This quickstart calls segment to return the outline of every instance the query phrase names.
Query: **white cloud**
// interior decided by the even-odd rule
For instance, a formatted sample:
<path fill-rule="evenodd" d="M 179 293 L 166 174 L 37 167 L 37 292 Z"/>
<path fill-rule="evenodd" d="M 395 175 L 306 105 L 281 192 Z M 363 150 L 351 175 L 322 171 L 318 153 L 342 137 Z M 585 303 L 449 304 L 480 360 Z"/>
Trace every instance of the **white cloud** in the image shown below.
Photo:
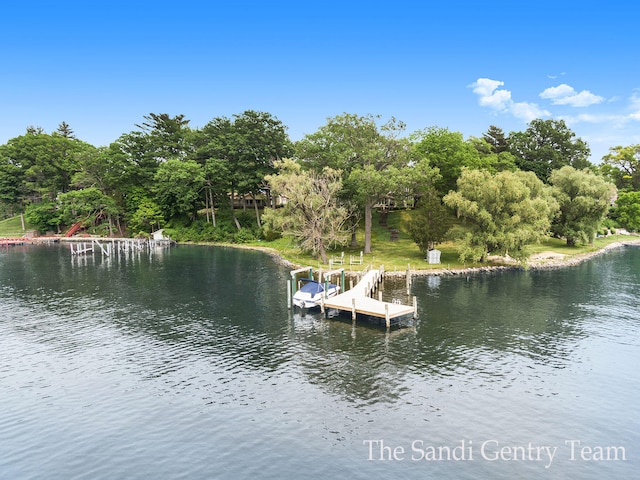
<path fill-rule="evenodd" d="M 575 107 L 585 107 L 595 104 L 602 103 L 605 99 L 586 90 L 577 93 L 574 88 L 566 84 L 561 84 L 556 87 L 551 87 L 546 89 L 538 95 L 542 98 L 551 100 L 554 105 L 567 105 Z"/>
<path fill-rule="evenodd" d="M 576 128 L 576 135 L 586 141 L 591 149 L 592 161 L 598 162 L 609 150 L 614 145 L 630 145 L 640 143 L 640 133 L 637 128 L 640 123 L 640 89 L 635 90 L 623 103 L 621 95 L 605 99 L 587 91 L 577 92 L 570 85 L 562 84 L 544 90 L 539 96 L 554 105 L 563 106 L 585 106 L 601 103 L 596 112 L 585 109 L 571 111 L 581 113 L 574 115 L 553 111 L 553 115 L 537 104 L 529 102 L 515 102 L 512 97 L 512 92 L 504 88 L 504 82 L 487 78 L 479 78 L 469 86 L 478 97 L 478 103 L 498 115 L 507 116 L 527 122 L 539 118 L 552 118 L 565 121 L 569 128 Z"/>
<path fill-rule="evenodd" d="M 511 101 L 511 92 L 507 90 L 499 90 L 498 88 L 504 85 L 504 82 L 493 80 L 486 78 L 480 78 L 469 86 L 473 88 L 473 92 L 479 96 L 479 104 L 499 111 L 505 110 Z"/>
<path fill-rule="evenodd" d="M 625 123 L 625 117 L 620 115 L 612 114 L 600 114 L 596 115 L 592 114 L 578 114 L 580 115 L 568 116 L 562 115 L 557 118 L 564 120 L 569 125 L 581 123 L 598 124 L 606 124 L 610 127 L 618 127 Z"/>
<path fill-rule="evenodd" d="M 635 93 L 635 91 L 629 99 L 629 104 L 628 113 L 605 113 L 596 115 L 584 114 L 573 116 L 563 117 L 568 124 L 573 123 L 586 123 L 607 125 L 607 127 L 614 129 L 620 129 L 625 127 L 630 122 L 640 121 L 640 93 Z"/>
<path fill-rule="evenodd" d="M 497 88 L 504 85 L 504 82 L 490 79 L 486 78 L 478 78 L 477 81 L 468 86 L 473 87 L 473 92 L 481 96 L 488 96 L 492 94 Z"/>
<path fill-rule="evenodd" d="M 480 78 L 468 86 L 472 88 L 474 93 L 479 96 L 479 106 L 488 107 L 498 112 L 510 114 L 519 119 L 529 122 L 534 119 L 551 115 L 548 111 L 541 109 L 537 104 L 525 102 L 515 102 L 512 100 L 511 91 L 498 88 L 503 86 L 504 82 L 487 78 Z"/>
<path fill-rule="evenodd" d="M 517 118 L 523 120 L 527 123 L 535 119 L 551 115 L 548 111 L 541 109 L 537 104 L 525 102 L 519 102 L 517 103 L 512 103 L 509 109 L 510 113 Z"/>

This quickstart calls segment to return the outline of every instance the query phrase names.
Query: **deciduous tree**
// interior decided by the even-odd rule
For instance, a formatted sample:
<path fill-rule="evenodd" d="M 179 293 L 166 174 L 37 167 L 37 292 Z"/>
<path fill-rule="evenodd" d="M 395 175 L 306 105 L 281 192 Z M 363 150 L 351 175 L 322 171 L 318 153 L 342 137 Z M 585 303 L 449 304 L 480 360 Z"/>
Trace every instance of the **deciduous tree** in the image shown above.
<path fill-rule="evenodd" d="M 59 195 L 57 200 L 61 216 L 62 223 L 68 225 L 80 221 L 88 225 L 96 225 L 106 220 L 109 226 L 109 232 L 113 233 L 113 224 L 112 217 L 118 213 L 118 211 L 115 201 L 95 187 L 84 188 L 86 189 L 75 190 Z"/>
<path fill-rule="evenodd" d="M 636 191 L 640 190 L 640 144 L 625 147 L 621 146 L 617 146 L 610 149 L 610 153 L 604 156 L 602 168 L 609 167 L 608 174 L 615 181 L 616 185 L 619 189 L 633 190 Z"/>
<path fill-rule="evenodd" d="M 202 165 L 209 162 L 210 168 L 206 169 L 212 176 L 211 183 L 217 183 L 213 178 L 221 178 L 211 167 L 224 167 L 216 169 L 220 174 L 224 173 L 227 183 L 224 194 L 229 194 L 231 209 L 233 208 L 235 194 L 250 195 L 255 199 L 259 192 L 264 191 L 269 196 L 264 180 L 267 175 L 275 173 L 274 162 L 292 154 L 292 144 L 281 121 L 269 113 L 248 110 L 240 114 L 233 115 L 233 119 L 225 117 L 214 118 L 199 132 L 197 158 Z M 260 227 L 260 219 L 256 201 L 253 202 L 256 207 L 256 221 Z"/>
<path fill-rule="evenodd" d="M 441 196 L 455 189 L 457 180 L 460 176 L 463 168 L 480 168 L 486 164 L 472 142 L 465 141 L 461 132 L 452 132 L 445 128 L 431 127 L 413 134 L 415 156 L 422 161 L 427 161 L 432 168 L 437 168 L 440 175 L 439 179 L 435 182 L 435 186 Z"/>
<path fill-rule="evenodd" d="M 175 159 L 170 159 L 160 165 L 154 178 L 153 190 L 156 202 L 161 208 L 167 219 L 175 216 L 195 214 L 200 196 L 200 192 L 204 184 L 204 174 L 201 166 L 193 160 L 182 161 Z"/>
<path fill-rule="evenodd" d="M 536 119 L 531 121 L 525 132 L 512 132 L 508 139 L 510 152 L 516 157 L 516 164 L 521 170 L 534 172 L 543 182 L 547 183 L 553 170 L 566 166 L 571 166 L 578 169 L 588 168 L 592 165 L 589 161 L 590 150 L 587 144 L 581 139 L 576 137 L 574 132 L 569 129 L 563 120 L 548 120 Z"/>
<path fill-rule="evenodd" d="M 553 194 L 560 206 L 559 214 L 554 221 L 552 228 L 556 235 L 566 238 L 567 245 L 573 246 L 579 243 L 588 243 L 593 241 L 598 230 L 616 196 L 616 187 L 602 177 L 593 173 L 587 169 L 578 170 L 570 166 L 566 166 L 553 171 L 549 179 L 553 187 Z"/>
<path fill-rule="evenodd" d="M 407 165 L 410 157 L 408 141 L 401 137 L 406 125 L 393 118 L 381 125 L 378 124 L 379 118 L 371 115 L 363 116 L 346 114 L 327 119 L 327 123 L 314 133 L 306 136 L 296 146 L 297 154 L 305 165 L 318 171 L 327 166 L 333 169 L 342 171 L 344 183 L 343 197 L 354 199 L 364 216 L 365 230 L 364 253 L 371 253 L 372 212 L 375 204 L 380 200 L 392 194 L 396 187 L 393 183 L 394 175 L 393 170 Z"/>
<path fill-rule="evenodd" d="M 281 229 L 284 235 L 292 237 L 303 251 L 307 251 L 320 258 L 323 263 L 327 263 L 327 249 L 337 245 L 343 245 L 347 242 L 349 234 L 347 226 L 350 212 L 339 202 L 339 194 L 342 187 L 341 172 L 327 167 L 320 172 L 313 170 L 303 171 L 298 163 L 285 158 L 279 165 L 279 174 L 266 176 L 270 186 L 275 192 L 286 200 L 285 206 L 278 209 L 266 209 L 263 216 L 266 227 Z"/>
<path fill-rule="evenodd" d="M 616 200 L 615 213 L 615 218 L 623 227 L 631 231 L 640 232 L 640 191 L 634 191 L 632 192 L 621 192 Z"/>

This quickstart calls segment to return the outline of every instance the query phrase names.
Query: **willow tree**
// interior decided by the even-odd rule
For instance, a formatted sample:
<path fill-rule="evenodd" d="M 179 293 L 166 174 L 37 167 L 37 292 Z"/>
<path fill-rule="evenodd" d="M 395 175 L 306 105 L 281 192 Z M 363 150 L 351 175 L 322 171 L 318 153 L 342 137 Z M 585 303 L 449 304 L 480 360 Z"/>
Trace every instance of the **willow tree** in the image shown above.
<path fill-rule="evenodd" d="M 443 198 L 444 203 L 455 210 L 463 225 L 466 229 L 462 241 L 460 260 L 484 261 L 489 253 L 508 255 L 521 261 L 527 258 L 526 245 L 541 240 L 549 231 L 552 219 L 558 207 L 548 187 L 531 172 L 518 171 L 514 172 L 506 171 L 494 174 L 484 170 L 475 170 L 463 169 L 461 176 L 457 182 L 457 191 L 452 191 Z"/>
<path fill-rule="evenodd" d="M 265 177 L 272 191 L 287 202 L 280 209 L 264 209 L 263 220 L 265 228 L 280 230 L 283 235 L 292 237 L 302 250 L 308 252 L 327 263 L 327 250 L 332 247 L 346 244 L 350 234 L 348 227 L 350 211 L 339 203 L 339 194 L 342 188 L 341 172 L 327 167 L 320 172 L 314 170 L 304 171 L 294 160 L 287 159 L 276 163 L 280 173 Z"/>

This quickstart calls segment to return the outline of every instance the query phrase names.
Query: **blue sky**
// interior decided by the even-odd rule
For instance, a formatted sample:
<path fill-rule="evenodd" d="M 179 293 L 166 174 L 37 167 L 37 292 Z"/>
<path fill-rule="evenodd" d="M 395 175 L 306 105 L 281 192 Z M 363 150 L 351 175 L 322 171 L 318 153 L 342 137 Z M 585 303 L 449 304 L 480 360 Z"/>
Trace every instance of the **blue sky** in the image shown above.
<path fill-rule="evenodd" d="M 270 112 L 287 125 L 294 141 L 326 124 L 326 118 L 345 113 L 395 116 L 406 123 L 408 132 L 435 126 L 461 132 L 465 137 L 482 135 L 493 124 L 507 132 L 525 130 L 532 118 L 564 119 L 576 135 L 589 143 L 595 163 L 614 146 L 640 144 L 640 5 L 627 0 L 593 1 L 447 1 L 251 1 L 42 1 L 4 0 L 0 33 L 0 144 L 23 133 L 28 125 L 40 126 L 49 133 L 65 120 L 79 138 L 97 146 L 106 145 L 133 129 L 148 113 L 184 114 L 192 127 L 201 127 L 216 116 L 230 116 L 248 109 Z"/>

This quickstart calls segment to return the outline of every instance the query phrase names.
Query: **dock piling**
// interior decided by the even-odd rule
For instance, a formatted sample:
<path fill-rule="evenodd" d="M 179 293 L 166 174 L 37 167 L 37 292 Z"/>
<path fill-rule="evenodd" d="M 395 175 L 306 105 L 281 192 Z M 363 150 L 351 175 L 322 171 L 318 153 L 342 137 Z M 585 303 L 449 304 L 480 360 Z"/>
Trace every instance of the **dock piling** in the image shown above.
<path fill-rule="evenodd" d="M 386 328 L 389 329 L 390 327 L 390 323 L 389 308 L 389 304 L 385 304 L 385 320 Z"/>

